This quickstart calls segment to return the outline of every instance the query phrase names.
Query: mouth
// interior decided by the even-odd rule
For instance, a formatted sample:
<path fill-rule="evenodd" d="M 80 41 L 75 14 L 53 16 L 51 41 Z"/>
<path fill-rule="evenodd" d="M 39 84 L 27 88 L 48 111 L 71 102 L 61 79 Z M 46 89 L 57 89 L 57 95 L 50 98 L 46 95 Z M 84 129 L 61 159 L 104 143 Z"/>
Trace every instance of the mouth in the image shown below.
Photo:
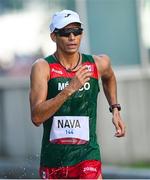
<path fill-rule="evenodd" d="M 77 44 L 75 44 L 71 43 L 73 44 L 68 44 L 67 47 L 70 48 L 76 48 L 77 46 Z"/>

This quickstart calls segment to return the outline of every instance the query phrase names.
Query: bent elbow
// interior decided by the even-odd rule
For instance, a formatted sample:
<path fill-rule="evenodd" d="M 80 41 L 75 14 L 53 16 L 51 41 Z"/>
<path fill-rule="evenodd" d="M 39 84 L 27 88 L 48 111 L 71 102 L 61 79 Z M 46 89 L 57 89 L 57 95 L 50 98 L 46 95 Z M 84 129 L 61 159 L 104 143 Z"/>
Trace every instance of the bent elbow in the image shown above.
<path fill-rule="evenodd" d="M 38 123 L 33 121 L 31 122 L 37 127 L 38 127 L 42 124 L 40 123 Z"/>
<path fill-rule="evenodd" d="M 33 115 L 31 116 L 32 122 L 36 127 L 39 127 L 41 124 L 40 120 L 36 115 Z"/>

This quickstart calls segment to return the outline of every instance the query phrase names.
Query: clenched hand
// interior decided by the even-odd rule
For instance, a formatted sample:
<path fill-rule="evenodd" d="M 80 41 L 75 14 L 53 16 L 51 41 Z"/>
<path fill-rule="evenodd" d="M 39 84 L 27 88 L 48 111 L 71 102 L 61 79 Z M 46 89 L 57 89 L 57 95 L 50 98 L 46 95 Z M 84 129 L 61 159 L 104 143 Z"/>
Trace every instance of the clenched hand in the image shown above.
<path fill-rule="evenodd" d="M 112 121 L 115 127 L 116 131 L 115 136 L 118 137 L 124 137 L 126 132 L 125 131 L 126 128 L 124 123 L 121 118 L 119 111 L 116 109 L 115 110 L 114 108 Z"/>

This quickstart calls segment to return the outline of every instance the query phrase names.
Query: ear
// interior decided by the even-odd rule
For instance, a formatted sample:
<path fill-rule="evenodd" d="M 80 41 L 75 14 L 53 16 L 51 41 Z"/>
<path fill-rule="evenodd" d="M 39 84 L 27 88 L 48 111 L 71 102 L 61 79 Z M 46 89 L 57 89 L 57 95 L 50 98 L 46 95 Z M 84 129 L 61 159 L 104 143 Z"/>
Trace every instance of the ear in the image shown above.
<path fill-rule="evenodd" d="M 50 36 L 53 41 L 56 42 L 56 34 L 55 33 L 51 33 Z"/>

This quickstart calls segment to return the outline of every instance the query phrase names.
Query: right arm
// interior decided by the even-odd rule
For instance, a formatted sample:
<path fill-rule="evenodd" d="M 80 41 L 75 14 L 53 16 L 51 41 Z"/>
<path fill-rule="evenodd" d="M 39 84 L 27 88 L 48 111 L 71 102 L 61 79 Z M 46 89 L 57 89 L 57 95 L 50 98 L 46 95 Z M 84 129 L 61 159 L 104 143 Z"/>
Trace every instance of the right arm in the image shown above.
<path fill-rule="evenodd" d="M 48 84 L 48 82 L 50 78 L 50 69 L 48 64 L 45 60 L 41 59 L 35 62 L 32 67 L 30 79 L 30 100 L 31 118 L 33 123 L 37 126 L 44 122 L 54 114 L 63 104 L 70 96 L 84 85 L 84 83 L 88 81 L 91 74 L 86 68 L 85 66 L 82 66 L 77 72 L 75 76 L 70 82 L 68 86 L 63 89 L 60 93 L 53 98 L 46 100 L 47 96 Z"/>

